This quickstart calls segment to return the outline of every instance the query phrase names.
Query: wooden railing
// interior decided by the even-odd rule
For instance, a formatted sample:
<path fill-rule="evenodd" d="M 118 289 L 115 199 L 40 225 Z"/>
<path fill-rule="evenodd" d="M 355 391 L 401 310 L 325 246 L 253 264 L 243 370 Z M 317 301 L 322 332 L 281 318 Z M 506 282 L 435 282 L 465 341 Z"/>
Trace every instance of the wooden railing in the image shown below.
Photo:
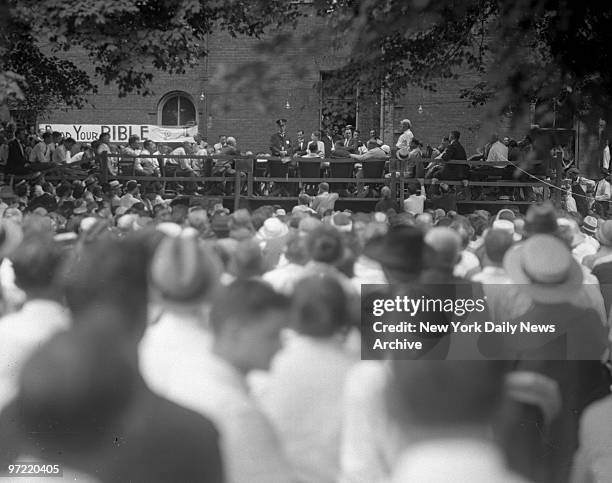
<path fill-rule="evenodd" d="M 320 176 L 316 177 L 274 177 L 259 175 L 266 171 L 268 161 L 288 161 L 277 157 L 257 155 L 242 156 L 230 155 L 147 155 L 129 156 L 117 154 L 103 153 L 95 158 L 100 167 L 99 179 L 104 183 L 112 179 L 124 181 L 133 179 L 146 182 L 183 183 L 234 182 L 233 192 L 234 208 L 238 208 L 242 199 L 263 199 L 280 200 L 296 199 L 296 196 L 263 196 L 255 194 L 254 187 L 255 183 L 296 184 L 317 184 L 324 181 L 329 183 L 340 184 L 379 185 L 388 184 L 394 193 L 404 194 L 407 183 L 419 183 L 417 178 L 407 178 L 402 174 L 388 178 L 359 178 L 351 177 L 341 178 Z M 195 176 L 166 176 L 168 160 L 182 160 L 180 159 L 198 160 L 203 163 L 210 163 L 207 170 L 211 170 L 216 161 L 228 161 L 233 167 L 238 160 L 251 162 L 251 167 L 246 173 L 246 178 L 238 169 L 233 177 L 205 175 L 199 173 Z M 112 159 L 118 159 L 123 167 L 131 161 L 135 162 L 135 158 L 156 158 L 159 164 L 161 176 L 138 176 L 133 168 L 113 175 L 107 170 Z M 510 188 L 546 186 L 547 191 L 551 184 L 559 188 L 561 179 L 559 175 L 553 182 L 536 179 L 526 182 L 504 180 L 486 181 L 468 181 L 468 187 L 506 187 Z M 343 163 L 368 163 L 368 160 L 360 161 L 353 158 L 321 158 L 321 163 L 327 162 L 336 164 Z M 475 166 L 493 166 L 493 164 L 483 161 L 446 161 L 445 163 Z M 476 201 L 472 200 L 458 201 L 461 203 L 510 204 L 505 200 Z M 439 182 L 452 186 L 464 186 L 464 181 L 439 180 Z M 294 158 L 294 160 L 302 163 L 317 162 L 314 158 Z M 560 190 L 553 189 L 552 197 L 558 204 L 560 201 Z M 515 165 L 508 162 L 496 162 L 494 166 Z M 357 201 L 365 200 L 372 201 L 372 198 L 362 198 L 353 197 L 349 199 Z M 432 179 L 425 179 L 424 184 L 432 184 Z M 246 183 L 246 194 L 242 194 L 244 183 Z M 511 203 L 528 203 L 523 201 Z"/>

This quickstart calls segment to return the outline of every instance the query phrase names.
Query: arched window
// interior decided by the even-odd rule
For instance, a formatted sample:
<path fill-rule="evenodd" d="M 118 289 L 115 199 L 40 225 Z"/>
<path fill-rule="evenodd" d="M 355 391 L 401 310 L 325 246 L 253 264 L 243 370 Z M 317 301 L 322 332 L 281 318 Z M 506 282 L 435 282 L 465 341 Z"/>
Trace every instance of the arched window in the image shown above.
<path fill-rule="evenodd" d="M 183 92 L 174 92 L 165 96 L 160 103 L 158 116 L 160 125 L 165 126 L 183 126 L 194 125 L 197 123 L 195 106 L 189 95 Z"/>

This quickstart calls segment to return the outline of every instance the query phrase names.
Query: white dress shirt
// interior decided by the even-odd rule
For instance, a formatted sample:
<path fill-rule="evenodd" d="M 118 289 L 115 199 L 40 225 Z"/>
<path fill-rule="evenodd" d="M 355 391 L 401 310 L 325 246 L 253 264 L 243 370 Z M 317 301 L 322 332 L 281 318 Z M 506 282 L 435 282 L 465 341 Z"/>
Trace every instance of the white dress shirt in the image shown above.
<path fill-rule="evenodd" d="M 55 334 L 70 327 L 70 317 L 68 309 L 54 301 L 41 299 L 33 299 L 26 302 L 20 311 L 5 316 L 0 319 L 0 409 L 16 395 L 19 375 L 24 363 L 28 360 L 30 356 Z"/>
<path fill-rule="evenodd" d="M 342 389 L 345 378 L 349 370 L 357 360 L 352 357 L 345 351 L 342 340 L 335 338 L 314 338 L 287 331 L 283 348 L 273 360 L 269 373 L 265 375 L 260 384 L 258 398 L 262 408 L 278 433 L 286 453 L 299 481 L 323 483 L 336 483 L 339 471 L 339 453 L 342 413 Z"/>
<path fill-rule="evenodd" d="M 50 145 L 42 141 L 40 141 L 33 147 L 30 153 L 29 158 L 29 162 L 46 163 L 50 162 L 53 151 Z"/>
<path fill-rule="evenodd" d="M 424 213 L 424 206 L 426 199 L 426 192 L 425 187 L 426 186 L 422 185 L 420 194 L 412 194 L 404 200 L 403 205 L 404 211 L 416 215 Z"/>
<path fill-rule="evenodd" d="M 407 129 L 407 130 L 403 132 L 400 136 L 396 145 L 397 149 L 405 148 L 409 149 L 410 145 L 411 142 L 414 137 L 413 133 L 412 133 L 411 129 Z"/>
<path fill-rule="evenodd" d="M 338 483 L 375 483 L 388 480 L 392 467 L 405 443 L 397 424 L 389 419 L 385 396 L 386 382 L 389 376 L 387 367 L 383 361 L 360 361 L 349 371 L 344 388 L 343 405 L 343 417 L 340 454 L 341 474 Z"/>
<path fill-rule="evenodd" d="M 166 313 L 155 325 L 148 328 L 139 348 L 140 366 L 144 379 L 154 392 L 180 405 L 204 415 L 213 421 L 220 433 L 222 454 L 224 459 L 227 483 L 288 483 L 292 481 L 288 464 L 284 458 L 280 444 L 269 422 L 250 397 L 244 378 L 237 370 L 214 354 L 211 349 L 212 339 L 210 332 L 196 320 Z"/>
<path fill-rule="evenodd" d="M 277 291 L 284 294 L 289 295 L 293 294 L 293 289 L 296 283 L 303 277 L 305 269 L 302 265 L 291 263 L 278 267 L 265 273 L 262 277 L 263 280 L 267 282 Z"/>
<path fill-rule="evenodd" d="M 391 480 L 392 483 L 418 482 L 429 483 L 445 483 L 449 482 L 466 483 L 527 483 L 527 481 L 506 468 L 503 456 L 493 443 L 474 439 L 462 438 L 450 439 L 435 440 L 409 447 L 401 456 L 397 467 Z"/>
<path fill-rule="evenodd" d="M 611 157 L 610 152 L 610 147 L 606 146 L 603 151 L 603 155 L 602 164 L 603 169 L 608 170 L 610 166 L 610 161 Z"/>
<path fill-rule="evenodd" d="M 496 141 L 490 148 L 486 161 L 492 163 L 503 161 L 508 161 L 508 147 L 500 141 Z M 504 168 L 506 165 L 498 165 L 494 167 Z"/>

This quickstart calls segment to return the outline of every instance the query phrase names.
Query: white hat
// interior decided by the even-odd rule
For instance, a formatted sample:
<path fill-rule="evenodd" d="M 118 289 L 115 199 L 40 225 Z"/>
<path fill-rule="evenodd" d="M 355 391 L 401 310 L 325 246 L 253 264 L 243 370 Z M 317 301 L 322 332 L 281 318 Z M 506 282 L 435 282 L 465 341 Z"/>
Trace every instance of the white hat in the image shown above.
<path fill-rule="evenodd" d="M 388 155 L 390 154 L 391 150 L 389 146 L 385 144 L 384 143 L 381 147 L 382 150 Z"/>
<path fill-rule="evenodd" d="M 181 236 L 182 228 L 177 224 L 173 222 L 163 222 L 156 225 L 156 230 L 157 230 L 172 238 Z"/>
<path fill-rule="evenodd" d="M 257 237 L 261 240 L 268 240 L 282 237 L 288 234 L 288 226 L 276 217 L 272 217 L 265 220 L 264 224 L 258 231 Z"/>
<path fill-rule="evenodd" d="M 97 220 L 95 217 L 87 217 L 80 221 L 80 231 L 82 232 L 86 232 L 96 224 Z"/>

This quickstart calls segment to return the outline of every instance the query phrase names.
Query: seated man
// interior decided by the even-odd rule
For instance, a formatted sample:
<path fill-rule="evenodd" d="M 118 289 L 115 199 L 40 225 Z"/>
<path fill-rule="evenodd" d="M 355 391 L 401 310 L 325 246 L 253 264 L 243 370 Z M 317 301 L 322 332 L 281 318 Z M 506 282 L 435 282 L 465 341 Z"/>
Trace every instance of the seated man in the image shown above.
<path fill-rule="evenodd" d="M 449 136 L 450 142 L 449 144 L 441 155 L 442 166 L 428 173 L 427 177 L 432 178 L 436 178 L 446 180 L 462 180 L 468 178 L 469 166 L 461 164 L 449 163 L 449 161 L 467 160 L 467 156 L 465 150 L 459 141 L 460 137 L 460 131 L 452 131 Z"/>
<path fill-rule="evenodd" d="M 149 158 L 135 158 L 135 174 L 141 176 L 160 176 L 160 169 L 159 164 L 156 158 L 153 157 Z M 141 154 L 159 155 L 160 154 L 157 150 L 154 142 L 150 140 L 145 140 Z"/>
<path fill-rule="evenodd" d="M 361 163 L 371 161 L 375 161 L 386 160 L 389 153 L 375 141 L 369 141 L 367 145 L 367 151 L 363 154 L 350 154 L 350 157 L 361 162 L 355 165 L 356 170 L 355 177 L 357 180 L 357 193 L 365 195 L 363 184 L 360 180 L 363 179 L 363 168 Z"/>

